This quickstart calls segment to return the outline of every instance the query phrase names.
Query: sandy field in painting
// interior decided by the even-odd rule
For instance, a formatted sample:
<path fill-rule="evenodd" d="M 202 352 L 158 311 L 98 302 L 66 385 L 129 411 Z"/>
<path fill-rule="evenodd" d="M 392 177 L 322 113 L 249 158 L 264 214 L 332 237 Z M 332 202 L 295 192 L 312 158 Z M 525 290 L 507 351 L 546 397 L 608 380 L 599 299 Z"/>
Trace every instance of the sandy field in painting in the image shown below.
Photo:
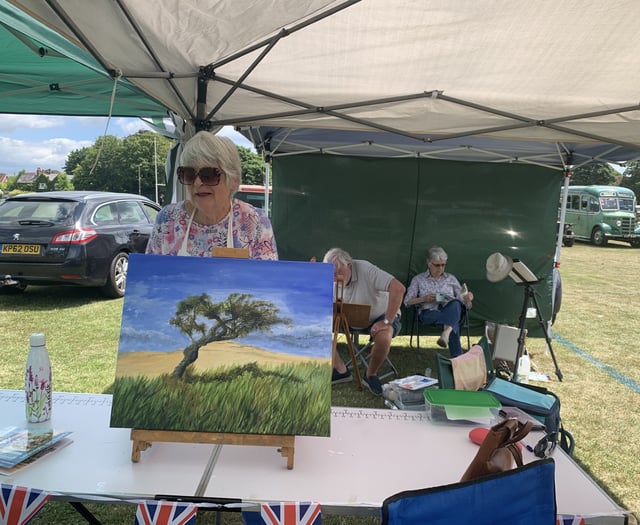
<path fill-rule="evenodd" d="M 293 355 L 267 351 L 256 347 L 243 345 L 232 341 L 213 342 L 200 349 L 198 358 L 195 363 L 196 370 L 201 372 L 205 370 L 231 364 L 241 365 L 252 362 L 268 364 L 296 363 L 310 361 L 325 362 L 329 363 L 331 359 L 313 358 Z M 120 353 L 117 360 L 116 377 L 135 376 L 157 377 L 163 374 L 170 374 L 182 359 L 182 350 L 171 352 L 156 352 L 144 351 Z"/>

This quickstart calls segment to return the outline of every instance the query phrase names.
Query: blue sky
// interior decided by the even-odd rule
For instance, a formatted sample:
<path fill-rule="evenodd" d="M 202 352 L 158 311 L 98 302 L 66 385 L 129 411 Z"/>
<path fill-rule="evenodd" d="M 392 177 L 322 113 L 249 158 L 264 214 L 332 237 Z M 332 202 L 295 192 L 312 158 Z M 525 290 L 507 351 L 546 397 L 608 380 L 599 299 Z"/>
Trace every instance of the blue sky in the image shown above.
<path fill-rule="evenodd" d="M 177 328 L 167 322 L 175 314 L 177 302 L 191 295 L 208 294 L 214 303 L 226 299 L 231 292 L 252 294 L 254 298 L 273 302 L 280 310 L 279 315 L 292 320 L 293 326 L 275 325 L 270 333 L 262 333 L 239 340 L 269 350 L 313 357 L 330 358 L 332 337 L 333 265 L 306 262 L 245 260 L 217 258 L 183 257 L 131 254 L 129 263 L 127 287 L 123 308 L 119 346 L 119 352 L 144 351 L 169 351 L 182 350 L 191 340 Z"/>
<path fill-rule="evenodd" d="M 0 114 L 0 173 L 14 175 L 24 169 L 28 172 L 35 172 L 36 168 L 63 170 L 67 155 L 74 150 L 92 145 L 98 137 L 107 134 L 123 137 L 133 134 L 142 129 L 148 129 L 144 122 L 135 118 L 114 118 L 110 120 L 105 117 L 65 117 L 61 116 Z M 226 127 L 219 133 L 231 137 L 237 144 L 248 147 L 252 144 L 230 127 Z"/>

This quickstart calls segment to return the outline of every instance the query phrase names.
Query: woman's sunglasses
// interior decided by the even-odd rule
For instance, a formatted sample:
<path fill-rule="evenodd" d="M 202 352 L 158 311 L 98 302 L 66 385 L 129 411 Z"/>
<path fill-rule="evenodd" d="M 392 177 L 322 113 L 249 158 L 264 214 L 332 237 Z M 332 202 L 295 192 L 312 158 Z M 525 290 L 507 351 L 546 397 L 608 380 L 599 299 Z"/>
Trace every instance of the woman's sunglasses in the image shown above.
<path fill-rule="evenodd" d="M 191 167 L 177 167 L 177 175 L 180 182 L 185 185 L 193 185 L 197 177 L 199 177 L 203 185 L 211 186 L 215 186 L 219 184 L 223 172 L 219 169 L 215 167 L 204 167 L 197 171 Z"/>

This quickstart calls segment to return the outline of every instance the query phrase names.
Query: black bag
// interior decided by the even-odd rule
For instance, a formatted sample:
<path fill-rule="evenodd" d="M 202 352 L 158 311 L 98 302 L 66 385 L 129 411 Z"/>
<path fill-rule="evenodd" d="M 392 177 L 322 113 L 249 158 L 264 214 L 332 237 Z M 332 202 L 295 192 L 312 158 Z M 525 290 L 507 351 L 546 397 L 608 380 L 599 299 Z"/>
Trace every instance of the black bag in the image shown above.
<path fill-rule="evenodd" d="M 545 425 L 547 435 L 545 439 L 552 444 L 559 443 L 566 452 L 571 455 L 575 444 L 572 435 L 563 428 L 560 415 L 560 400 L 557 395 L 545 388 L 527 384 L 515 383 L 496 377 L 491 380 L 483 390 L 491 392 L 504 406 L 513 406 L 519 408 L 538 420 Z"/>

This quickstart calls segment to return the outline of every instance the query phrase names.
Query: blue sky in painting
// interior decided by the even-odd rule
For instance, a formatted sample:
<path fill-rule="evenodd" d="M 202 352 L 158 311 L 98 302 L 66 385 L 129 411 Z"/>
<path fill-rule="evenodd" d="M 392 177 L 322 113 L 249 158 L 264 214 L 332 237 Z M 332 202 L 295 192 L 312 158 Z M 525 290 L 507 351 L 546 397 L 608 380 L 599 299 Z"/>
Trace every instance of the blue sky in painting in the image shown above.
<path fill-rule="evenodd" d="M 189 342 L 189 338 L 167 322 L 175 313 L 177 303 L 188 296 L 207 293 L 213 302 L 220 302 L 233 292 L 252 294 L 254 298 L 272 301 L 280 310 L 279 315 L 293 320 L 292 326 L 274 325 L 271 333 L 259 332 L 237 340 L 268 350 L 313 357 L 329 358 L 331 354 L 333 287 L 333 264 L 285 261 L 262 261 L 242 259 L 185 257 L 130 254 L 126 293 L 124 301 L 119 347 L 119 352 L 146 351 L 169 351 L 182 350 Z"/>

